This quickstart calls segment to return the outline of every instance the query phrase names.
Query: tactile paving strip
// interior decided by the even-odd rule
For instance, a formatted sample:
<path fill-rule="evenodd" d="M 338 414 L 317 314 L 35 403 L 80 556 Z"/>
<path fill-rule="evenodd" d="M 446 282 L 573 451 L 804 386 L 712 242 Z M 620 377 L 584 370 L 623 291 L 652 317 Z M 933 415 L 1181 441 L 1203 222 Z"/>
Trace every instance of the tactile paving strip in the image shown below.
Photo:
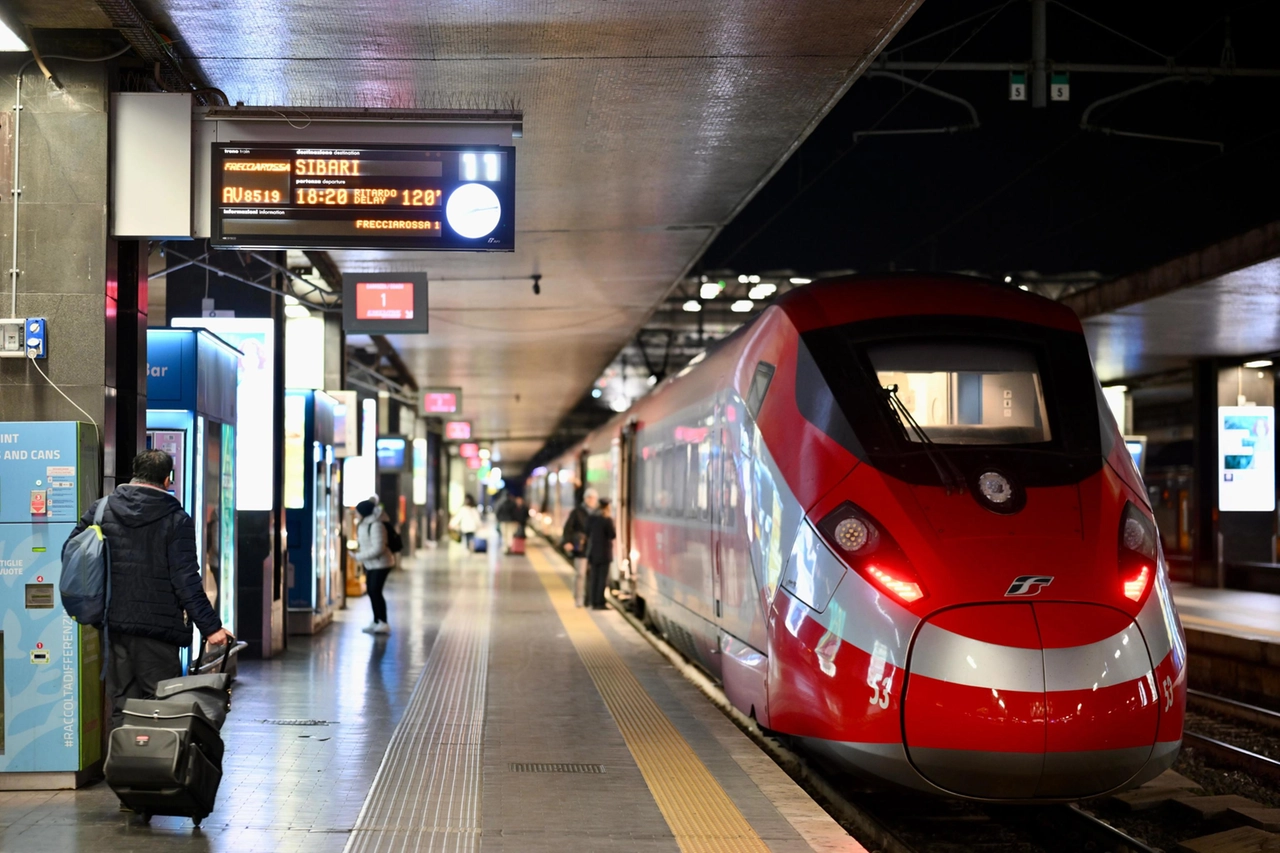
<path fill-rule="evenodd" d="M 703 762 L 646 691 L 585 609 L 575 608 L 572 594 L 540 548 L 531 548 L 528 554 L 567 632 L 625 740 L 682 853 L 766 853 L 769 849 Z"/>
<path fill-rule="evenodd" d="M 434 853 L 466 853 L 479 850 L 485 695 L 490 628 L 491 601 L 489 572 L 476 572 L 467 588 L 460 591 L 441 626 L 430 656 L 392 739 L 345 850 L 349 853 Z"/>

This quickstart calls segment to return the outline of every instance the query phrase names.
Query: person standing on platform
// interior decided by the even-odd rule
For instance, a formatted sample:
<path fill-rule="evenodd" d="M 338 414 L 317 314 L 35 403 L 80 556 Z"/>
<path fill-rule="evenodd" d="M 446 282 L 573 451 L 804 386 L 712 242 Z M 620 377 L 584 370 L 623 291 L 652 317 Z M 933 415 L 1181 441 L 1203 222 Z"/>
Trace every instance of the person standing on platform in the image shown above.
<path fill-rule="evenodd" d="M 173 460 L 167 452 L 158 449 L 141 452 L 133 459 L 131 483 L 119 485 L 107 500 L 101 525 L 110 553 L 110 598 L 108 614 L 106 693 L 112 704 L 111 729 L 123 724 L 123 710 L 126 699 L 154 699 L 157 681 L 183 676 L 180 649 L 191 644 L 191 620 L 210 645 L 224 645 L 232 641 L 204 591 L 196 555 L 195 523 L 172 494 Z M 93 523 L 96 505 L 87 511 L 69 537 L 70 542 Z"/>
<path fill-rule="evenodd" d="M 599 509 L 590 519 L 587 538 L 588 583 L 587 587 L 589 603 L 592 609 L 602 610 L 606 607 L 604 594 L 613 557 L 613 544 L 616 537 L 616 528 L 612 518 L 609 499 L 600 499 Z"/>
<path fill-rule="evenodd" d="M 589 487 L 584 493 L 582 503 L 571 512 L 562 531 L 562 546 L 573 559 L 575 570 L 575 605 L 581 607 L 586 605 L 587 555 L 586 551 L 588 527 L 591 518 L 599 503 L 598 493 Z"/>
<path fill-rule="evenodd" d="M 481 517 L 474 498 L 470 495 L 465 495 L 464 503 L 457 511 L 451 523 L 462 535 L 465 547 L 469 551 L 473 550 L 475 535 L 481 525 Z"/>
<path fill-rule="evenodd" d="M 521 495 L 514 498 L 514 506 L 512 512 L 513 521 L 515 525 L 513 537 L 526 538 L 526 527 L 530 513 L 529 509 Z"/>
<path fill-rule="evenodd" d="M 357 504 L 356 511 L 360 519 L 357 526 L 357 549 L 352 557 L 364 567 L 367 581 L 367 590 L 373 612 L 373 622 L 362 630 L 367 633 L 378 634 L 389 634 L 391 630 L 388 621 L 387 606 L 383 591 L 390 571 L 395 566 L 395 557 L 388 547 L 386 529 L 376 503 L 372 500 L 365 500 Z"/>
<path fill-rule="evenodd" d="M 510 552 L 511 542 L 515 535 L 517 525 L 514 519 L 515 503 L 509 493 L 504 492 L 502 497 L 497 502 L 494 509 L 496 519 L 498 523 L 501 543 Z"/>

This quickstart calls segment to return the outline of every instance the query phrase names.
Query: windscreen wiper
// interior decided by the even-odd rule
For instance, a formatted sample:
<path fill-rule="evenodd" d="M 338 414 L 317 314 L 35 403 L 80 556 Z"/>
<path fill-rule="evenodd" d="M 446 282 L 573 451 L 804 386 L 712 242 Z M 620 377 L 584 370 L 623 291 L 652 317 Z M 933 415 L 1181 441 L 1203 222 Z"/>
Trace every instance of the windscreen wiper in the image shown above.
<path fill-rule="evenodd" d="M 898 395 L 898 385 L 894 384 L 883 388 L 891 409 L 898 418 L 904 430 L 914 434 L 938 474 L 947 495 L 964 492 L 964 477 L 951 458 L 945 454 L 927 434 Z"/>

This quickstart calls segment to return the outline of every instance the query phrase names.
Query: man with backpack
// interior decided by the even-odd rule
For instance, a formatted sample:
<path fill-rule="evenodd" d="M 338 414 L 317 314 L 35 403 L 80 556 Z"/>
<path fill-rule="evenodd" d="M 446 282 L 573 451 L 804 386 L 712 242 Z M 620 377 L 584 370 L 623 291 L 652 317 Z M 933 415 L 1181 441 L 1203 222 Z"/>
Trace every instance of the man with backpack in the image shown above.
<path fill-rule="evenodd" d="M 188 619 L 195 624 L 210 646 L 227 644 L 232 640 L 204 591 L 197 560 L 194 522 L 171 493 L 174 460 L 163 450 L 149 450 L 138 454 L 132 462 L 133 481 L 119 486 L 104 501 L 100 522 L 96 522 L 97 503 L 86 512 L 62 549 L 65 565 L 68 549 L 78 535 L 96 523 L 105 539 L 109 570 L 106 617 L 106 692 L 112 703 L 111 729 L 121 726 L 125 699 L 154 699 L 157 681 L 182 676 L 180 649 L 190 644 L 192 636 Z"/>

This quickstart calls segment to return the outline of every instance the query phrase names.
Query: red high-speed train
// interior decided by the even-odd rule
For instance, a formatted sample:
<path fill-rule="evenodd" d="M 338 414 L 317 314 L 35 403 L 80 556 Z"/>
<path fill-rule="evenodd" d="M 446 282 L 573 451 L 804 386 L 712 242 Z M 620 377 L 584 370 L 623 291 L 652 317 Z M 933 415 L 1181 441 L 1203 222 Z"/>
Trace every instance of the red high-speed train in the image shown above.
<path fill-rule="evenodd" d="M 620 507 L 617 577 L 622 592 L 671 643 L 720 682 L 733 704 L 765 726 L 853 768 L 908 787 L 940 794 L 1004 801 L 1077 799 L 1138 785 L 1172 765 L 1180 748 L 1185 702 L 1185 644 L 1146 492 L 1099 389 L 1080 323 L 1068 308 L 1010 286 L 957 276 L 898 275 L 831 280 L 796 289 L 528 482 L 528 494 L 544 529 L 555 534 L 582 488 L 593 487 Z"/>

